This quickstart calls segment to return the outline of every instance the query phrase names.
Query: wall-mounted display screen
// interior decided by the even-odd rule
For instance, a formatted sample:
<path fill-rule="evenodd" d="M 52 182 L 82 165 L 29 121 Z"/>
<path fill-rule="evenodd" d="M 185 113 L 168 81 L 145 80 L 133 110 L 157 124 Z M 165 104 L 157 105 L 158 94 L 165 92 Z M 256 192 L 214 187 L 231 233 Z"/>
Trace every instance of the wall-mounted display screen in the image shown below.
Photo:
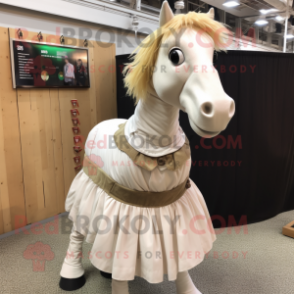
<path fill-rule="evenodd" d="M 81 88 L 86 87 L 90 87 L 89 64 L 88 49 L 86 48 L 65 46 L 52 44 L 41 43 L 11 39 L 11 56 L 12 68 L 13 86 L 14 88 L 25 87 L 38 87 L 42 88 L 47 87 L 54 87 L 65 88 L 76 87 Z"/>

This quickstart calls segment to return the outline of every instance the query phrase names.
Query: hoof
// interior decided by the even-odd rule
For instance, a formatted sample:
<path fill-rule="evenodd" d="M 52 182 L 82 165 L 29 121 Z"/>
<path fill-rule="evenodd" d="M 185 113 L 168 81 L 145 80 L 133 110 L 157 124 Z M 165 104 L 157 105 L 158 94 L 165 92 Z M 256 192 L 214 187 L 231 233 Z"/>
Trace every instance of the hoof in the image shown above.
<path fill-rule="evenodd" d="M 62 290 L 69 291 L 74 291 L 79 289 L 85 285 L 86 280 L 84 275 L 78 278 L 72 279 L 70 279 L 61 277 L 60 281 L 59 286 Z"/>
<path fill-rule="evenodd" d="M 112 274 L 101 271 L 100 272 L 101 276 L 102 276 L 107 279 L 112 279 Z"/>

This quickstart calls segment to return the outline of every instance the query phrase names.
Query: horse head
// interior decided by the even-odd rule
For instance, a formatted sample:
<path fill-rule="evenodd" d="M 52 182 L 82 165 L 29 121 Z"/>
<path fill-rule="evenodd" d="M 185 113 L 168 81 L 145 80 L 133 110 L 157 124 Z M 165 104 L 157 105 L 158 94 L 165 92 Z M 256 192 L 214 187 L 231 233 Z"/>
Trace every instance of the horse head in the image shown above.
<path fill-rule="evenodd" d="M 149 86 L 153 87 L 159 99 L 182 110 L 188 114 L 190 125 L 197 134 L 203 137 L 211 137 L 215 136 L 225 129 L 235 112 L 235 103 L 225 92 L 221 84 L 219 75 L 213 64 L 213 56 L 215 50 L 219 51 L 224 49 L 224 41 L 228 30 L 220 23 L 214 20 L 214 9 L 210 10 L 207 14 L 191 12 L 187 14 L 174 15 L 166 0 L 162 6 L 160 17 L 160 27 L 152 34 L 147 37 L 141 44 L 133 62 L 129 65 L 131 70 L 124 80 L 130 94 L 138 99 L 145 99 Z"/>

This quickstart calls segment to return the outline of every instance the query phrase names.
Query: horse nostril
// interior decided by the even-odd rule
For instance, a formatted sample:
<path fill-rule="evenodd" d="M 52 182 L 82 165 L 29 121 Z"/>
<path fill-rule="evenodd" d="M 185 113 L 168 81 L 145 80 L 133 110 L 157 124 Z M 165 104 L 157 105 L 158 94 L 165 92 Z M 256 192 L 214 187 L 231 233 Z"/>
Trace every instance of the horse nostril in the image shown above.
<path fill-rule="evenodd" d="M 235 111 L 235 105 L 234 101 L 231 101 L 230 106 L 229 113 L 229 117 L 232 117 L 234 115 Z"/>
<path fill-rule="evenodd" d="M 213 107 L 211 103 L 210 102 L 206 102 L 202 104 L 202 113 L 206 115 L 211 115 L 212 111 L 213 111 Z"/>

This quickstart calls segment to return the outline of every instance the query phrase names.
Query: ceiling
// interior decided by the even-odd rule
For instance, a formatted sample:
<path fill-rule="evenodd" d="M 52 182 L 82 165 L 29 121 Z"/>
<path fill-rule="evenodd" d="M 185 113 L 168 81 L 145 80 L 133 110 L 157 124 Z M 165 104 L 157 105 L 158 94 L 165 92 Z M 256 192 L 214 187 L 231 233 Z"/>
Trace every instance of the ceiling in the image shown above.
<path fill-rule="evenodd" d="M 262 9 L 269 9 L 274 8 L 273 6 L 263 0 L 242 0 L 239 2 L 243 3 L 239 6 L 235 8 L 238 10 L 241 10 L 245 8 L 250 8 L 256 11 L 258 11 Z"/>
<path fill-rule="evenodd" d="M 229 13 L 239 17 L 255 16 L 260 15 L 260 14 L 259 10 L 264 9 L 269 9 L 274 7 L 271 5 L 263 0 L 239 0 L 242 4 L 236 7 L 232 8 L 228 8 L 222 5 L 225 1 L 226 0 L 201 0 L 204 2 L 218 8 L 223 10 Z"/>

